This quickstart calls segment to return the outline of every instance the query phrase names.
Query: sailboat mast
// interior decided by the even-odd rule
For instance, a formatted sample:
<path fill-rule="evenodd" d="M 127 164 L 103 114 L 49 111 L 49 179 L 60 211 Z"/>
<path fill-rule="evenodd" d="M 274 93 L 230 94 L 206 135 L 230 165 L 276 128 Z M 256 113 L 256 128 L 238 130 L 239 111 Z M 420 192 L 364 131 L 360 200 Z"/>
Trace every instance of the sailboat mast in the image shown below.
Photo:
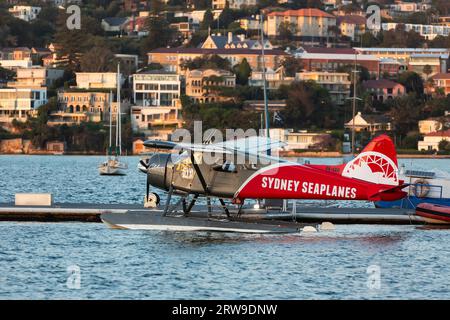
<path fill-rule="evenodd" d="M 108 101 L 109 105 L 109 145 L 108 154 L 109 156 L 111 152 L 112 142 L 112 90 L 110 90 L 109 99 Z"/>
<path fill-rule="evenodd" d="M 116 152 L 118 149 L 118 155 L 122 154 L 121 153 L 120 128 L 120 102 L 121 98 L 120 93 L 120 64 L 118 64 L 117 67 L 117 104 L 116 123 Z"/>
<path fill-rule="evenodd" d="M 260 16 L 261 28 L 261 41 L 262 51 L 261 49 L 262 57 L 262 74 L 263 80 L 264 102 L 264 120 L 265 124 L 266 136 L 268 138 L 270 138 L 269 116 L 268 104 L 267 89 L 266 73 L 265 60 L 265 54 L 264 33 L 264 22 L 263 15 L 261 12 Z M 267 151 L 267 155 L 271 155 L 271 151 L 269 148 Z"/>

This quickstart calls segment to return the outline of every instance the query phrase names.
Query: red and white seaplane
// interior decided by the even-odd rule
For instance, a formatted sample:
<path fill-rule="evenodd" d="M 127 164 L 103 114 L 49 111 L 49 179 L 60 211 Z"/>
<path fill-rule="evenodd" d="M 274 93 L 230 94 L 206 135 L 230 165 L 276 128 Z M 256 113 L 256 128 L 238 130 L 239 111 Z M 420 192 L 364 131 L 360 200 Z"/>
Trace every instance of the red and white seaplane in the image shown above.
<path fill-rule="evenodd" d="M 299 199 L 393 201 L 406 197 L 407 193 L 401 190 L 407 186 L 399 179 L 396 150 L 392 141 L 387 135 L 381 135 L 372 140 L 361 153 L 348 163 L 340 165 L 321 165 L 301 164 L 261 154 L 266 150 L 283 146 L 281 142 L 259 137 L 252 137 L 210 144 L 185 144 L 166 141 L 146 141 L 144 145 L 151 148 L 172 150 L 172 152 L 159 152 L 154 154 L 146 161 L 141 162 L 140 169 L 147 174 L 147 184 L 146 207 L 151 207 L 154 212 L 160 212 L 152 219 L 144 218 L 127 221 L 130 217 L 101 217 L 106 222 L 117 227 L 146 229 L 203 230 L 228 231 L 216 226 L 210 226 L 214 221 L 209 217 L 207 226 L 185 219 L 178 218 L 169 222 L 166 219 L 179 209 L 184 217 L 189 216 L 199 197 L 205 197 L 210 204 L 212 198 L 218 198 L 221 209 L 231 224 L 234 218 L 245 213 L 244 202 L 248 199 Z M 156 193 L 150 191 L 150 186 L 167 192 L 165 205 L 159 208 L 160 196 Z M 180 197 L 174 206 L 171 202 L 173 194 Z M 231 229 L 237 229 L 235 224 Z M 248 230 L 248 224 L 243 229 Z M 233 213 L 233 206 L 237 205 Z"/>

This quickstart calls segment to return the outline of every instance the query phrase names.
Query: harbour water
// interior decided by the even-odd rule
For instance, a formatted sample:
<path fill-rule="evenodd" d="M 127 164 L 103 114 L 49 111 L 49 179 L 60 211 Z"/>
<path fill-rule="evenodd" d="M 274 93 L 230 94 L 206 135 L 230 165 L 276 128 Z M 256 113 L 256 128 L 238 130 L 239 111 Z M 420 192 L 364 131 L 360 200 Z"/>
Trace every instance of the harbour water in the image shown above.
<path fill-rule="evenodd" d="M 187 233 L 111 230 L 102 224 L 88 223 L 34 223 L 0 222 L 0 299 L 92 299 L 331 299 L 425 299 L 450 297 L 450 230 L 414 226 L 338 225 L 335 230 L 313 234 L 273 236 L 207 233 Z M 135 169 L 138 157 L 124 157 L 130 168 L 127 177 L 100 177 L 96 168 L 104 157 L 60 156 L 0 156 L 0 202 L 12 202 L 16 192 L 50 192 L 58 202 L 123 203 L 142 203 L 146 177 Z M 409 166 L 412 161 L 416 169 L 436 169 L 450 174 L 450 160 L 418 159 L 399 161 Z M 311 163 L 336 163 L 339 159 L 311 159 Z M 71 270 L 77 270 L 75 287 Z M 370 205 L 366 203 L 351 203 L 351 205 Z"/>

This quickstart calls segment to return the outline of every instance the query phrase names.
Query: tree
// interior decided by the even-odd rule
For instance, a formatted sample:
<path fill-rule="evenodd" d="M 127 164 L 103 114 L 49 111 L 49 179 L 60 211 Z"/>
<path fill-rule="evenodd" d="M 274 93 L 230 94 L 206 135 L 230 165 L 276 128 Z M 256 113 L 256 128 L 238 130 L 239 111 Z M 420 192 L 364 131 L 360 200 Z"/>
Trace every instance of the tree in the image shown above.
<path fill-rule="evenodd" d="M 405 86 L 407 94 L 408 93 L 414 93 L 419 97 L 423 96 L 424 90 L 424 84 L 421 76 L 415 72 L 409 71 L 401 74 L 400 75 L 398 79 L 398 82 Z"/>
<path fill-rule="evenodd" d="M 288 56 L 283 60 L 282 65 L 284 69 L 286 76 L 290 77 L 294 77 L 296 73 L 301 71 L 303 68 L 303 64 L 300 59 L 290 56 Z"/>
<path fill-rule="evenodd" d="M 201 57 L 198 57 L 192 60 L 188 60 L 182 63 L 181 66 L 182 69 L 187 69 L 191 70 L 203 68 L 215 68 L 232 71 L 231 65 L 230 61 L 219 56 L 214 54 L 215 55 L 205 55 Z"/>
<path fill-rule="evenodd" d="M 168 46 L 173 38 L 175 32 L 170 27 L 166 19 L 159 17 L 149 16 L 146 22 L 146 28 L 149 32 L 149 35 L 142 40 L 142 48 L 144 54 L 151 50 L 156 48 Z"/>
<path fill-rule="evenodd" d="M 212 12 L 210 8 L 209 8 L 205 11 L 204 15 L 203 20 L 200 25 L 200 29 L 203 30 L 208 30 L 212 25 L 214 21 L 214 17 Z"/>
<path fill-rule="evenodd" d="M 293 40 L 294 35 L 292 31 L 293 27 L 291 23 L 283 21 L 284 22 L 281 22 L 278 28 L 279 32 L 279 38 L 282 40 L 290 41 Z"/>
<path fill-rule="evenodd" d="M 421 100 L 417 97 L 415 93 L 411 93 L 405 96 L 396 98 L 388 101 L 387 103 L 390 108 L 389 114 L 392 119 L 395 131 L 402 136 L 405 136 L 409 132 L 415 130 L 417 127 L 417 122 L 422 118 L 423 108 L 423 104 Z"/>
<path fill-rule="evenodd" d="M 236 80 L 237 84 L 243 85 L 247 85 L 248 84 L 248 80 L 251 74 L 252 69 L 251 68 L 246 58 L 244 58 L 241 62 L 233 68 L 236 75 Z"/>
<path fill-rule="evenodd" d="M 328 91 L 313 81 L 303 81 L 292 83 L 288 90 L 287 107 L 281 112 L 286 125 L 295 128 L 300 128 L 304 129 L 313 127 L 330 128 L 336 126 L 338 117 L 336 108 L 333 107 L 330 96 Z"/>
<path fill-rule="evenodd" d="M 115 58 L 114 54 L 109 48 L 101 46 L 95 46 L 84 54 L 80 62 L 81 67 L 81 71 L 86 72 L 105 72 L 114 70 L 113 62 Z"/>
<path fill-rule="evenodd" d="M 233 22 L 235 20 L 233 14 L 232 10 L 229 7 L 229 3 L 227 0 L 224 8 L 219 16 L 219 28 L 228 28 L 229 24 Z"/>

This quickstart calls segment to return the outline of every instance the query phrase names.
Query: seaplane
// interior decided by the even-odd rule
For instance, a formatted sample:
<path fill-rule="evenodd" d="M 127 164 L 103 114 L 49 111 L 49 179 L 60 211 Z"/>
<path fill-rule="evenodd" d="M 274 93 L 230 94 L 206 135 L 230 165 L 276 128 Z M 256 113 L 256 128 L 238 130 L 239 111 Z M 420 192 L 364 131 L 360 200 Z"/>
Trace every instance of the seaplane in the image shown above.
<path fill-rule="evenodd" d="M 144 146 L 158 150 L 145 161 L 140 162 L 139 169 L 147 175 L 145 207 L 150 210 L 148 214 L 110 214 L 102 215 L 102 221 L 115 228 L 187 231 L 223 231 L 257 233 L 295 232 L 299 229 L 291 224 L 284 225 L 280 222 L 244 222 L 240 217 L 253 210 L 244 208 L 244 203 L 249 200 L 262 201 L 289 199 L 344 200 L 393 201 L 403 198 L 408 194 L 402 190 L 409 185 L 399 179 L 396 148 L 388 135 L 380 135 L 372 140 L 359 155 L 347 163 L 338 165 L 324 165 L 302 164 L 267 155 L 267 150 L 283 147 L 284 143 L 264 137 L 254 136 L 217 143 L 203 144 L 180 143 L 169 141 L 146 140 Z M 201 216 L 193 209 L 199 198 L 206 198 L 207 216 Z M 212 216 L 211 199 L 216 199 L 222 215 L 217 219 Z M 161 197 L 154 189 L 167 193 L 165 203 L 161 205 Z"/>

